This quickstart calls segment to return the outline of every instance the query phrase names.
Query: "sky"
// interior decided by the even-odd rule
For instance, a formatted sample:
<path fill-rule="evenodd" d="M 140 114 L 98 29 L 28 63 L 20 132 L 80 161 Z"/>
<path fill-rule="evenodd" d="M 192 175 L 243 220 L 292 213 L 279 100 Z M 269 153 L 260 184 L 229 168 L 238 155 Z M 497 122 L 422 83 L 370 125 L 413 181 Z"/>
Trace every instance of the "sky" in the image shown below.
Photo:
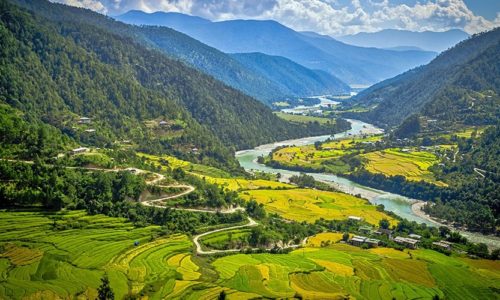
<path fill-rule="evenodd" d="M 451 29 L 461 29 L 471 34 L 491 29 L 500 26 L 500 0 L 53 0 L 53 1 L 91 9 L 98 12 L 112 16 L 121 14 L 133 9 L 149 12 L 163 11 L 168 12 L 179 12 L 202 17 L 214 21 L 237 19 L 275 20 L 298 31 L 311 31 L 334 36 L 338 36 L 363 32 L 373 32 L 388 28 L 418 31 L 443 31 Z"/>

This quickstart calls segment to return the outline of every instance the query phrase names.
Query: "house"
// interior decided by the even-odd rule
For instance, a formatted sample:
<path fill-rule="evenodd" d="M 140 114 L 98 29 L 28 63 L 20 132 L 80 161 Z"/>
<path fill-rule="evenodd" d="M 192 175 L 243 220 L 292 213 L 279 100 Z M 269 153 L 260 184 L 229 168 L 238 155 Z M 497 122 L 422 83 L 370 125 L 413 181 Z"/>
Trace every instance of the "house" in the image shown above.
<path fill-rule="evenodd" d="M 71 151 L 71 154 L 76 155 L 74 154 L 84 153 L 89 151 L 89 148 L 83 147 L 78 147 L 80 148 L 76 148 Z"/>
<path fill-rule="evenodd" d="M 366 234 L 371 234 L 372 230 L 372 228 L 368 226 L 361 226 L 358 231 L 361 233 Z"/>
<path fill-rule="evenodd" d="M 395 238 L 394 237 L 394 242 L 399 243 L 397 244 L 403 245 L 408 248 L 412 249 L 416 249 L 418 245 L 419 241 L 411 238 L 399 237 L 399 236 Z"/>
<path fill-rule="evenodd" d="M 191 149 L 191 152 L 196 153 L 200 152 L 199 151 L 199 149 L 195 147 Z"/>
<path fill-rule="evenodd" d="M 168 124 L 168 122 L 167 122 L 163 120 L 158 123 L 160 127 L 161 126 L 167 126 Z"/>
<path fill-rule="evenodd" d="M 361 246 L 367 239 L 366 237 L 360 236 L 353 236 L 351 240 L 350 239 L 350 243 L 354 246 Z"/>
<path fill-rule="evenodd" d="M 415 234 L 412 234 L 408 235 L 408 237 L 414 239 L 419 240 L 423 237 L 422 236 Z"/>
<path fill-rule="evenodd" d="M 349 216 L 348 219 L 350 220 L 357 221 L 361 221 L 364 220 L 360 217 L 356 216 Z"/>
<path fill-rule="evenodd" d="M 80 118 L 78 122 L 80 124 L 89 124 L 91 123 L 91 119 L 87 117 L 80 117 Z"/>
<path fill-rule="evenodd" d="M 452 248 L 452 243 L 449 243 L 451 242 L 440 240 L 442 241 L 437 242 L 433 242 L 432 245 L 438 248 L 439 248 L 450 251 Z"/>
<path fill-rule="evenodd" d="M 367 238 L 365 241 L 365 243 L 369 245 L 371 247 L 375 247 L 379 246 L 380 242 L 381 241 L 377 239 Z"/>
<path fill-rule="evenodd" d="M 390 239 L 392 236 L 392 232 L 393 234 L 392 230 L 388 229 L 380 228 L 378 230 L 374 232 L 374 234 L 379 235 L 385 235 L 389 237 Z"/>
<path fill-rule="evenodd" d="M 97 131 L 94 129 L 86 129 L 85 132 L 88 133 L 93 133 Z"/>

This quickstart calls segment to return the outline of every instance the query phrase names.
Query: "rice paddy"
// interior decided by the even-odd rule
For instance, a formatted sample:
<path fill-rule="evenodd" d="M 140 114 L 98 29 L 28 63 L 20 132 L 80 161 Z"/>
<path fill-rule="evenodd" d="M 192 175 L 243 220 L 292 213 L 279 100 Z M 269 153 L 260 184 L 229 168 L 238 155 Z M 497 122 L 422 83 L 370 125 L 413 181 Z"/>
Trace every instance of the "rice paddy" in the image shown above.
<path fill-rule="evenodd" d="M 368 223 L 376 225 L 382 219 L 394 220 L 383 212 L 377 211 L 375 207 L 365 200 L 346 194 L 337 192 L 330 192 L 307 189 L 293 189 L 289 190 L 253 190 L 240 193 L 241 197 L 247 200 L 253 199 L 263 204 L 268 212 L 276 213 L 287 219 L 298 221 L 302 221 L 313 222 L 319 218 L 323 218 L 329 220 L 335 219 L 337 220 L 346 219 L 350 216 L 358 216 L 364 219 Z"/>
<path fill-rule="evenodd" d="M 408 149 L 403 149 L 394 148 L 381 151 L 376 151 L 360 155 L 366 159 L 365 169 L 373 173 L 378 173 L 390 176 L 400 175 L 411 181 L 421 181 L 421 180 L 443 186 L 447 185 L 444 183 L 436 180 L 433 174 L 429 169 L 430 167 L 439 162 L 439 158 L 433 153 L 425 151 L 419 151 Z"/>
<path fill-rule="evenodd" d="M 447 256 L 431 250 L 413 250 L 404 252 L 392 249 L 380 248 L 365 250 L 337 242 L 342 235 L 338 233 L 322 233 L 310 238 L 307 247 L 285 254 L 236 254 L 209 260 L 193 256 L 191 239 L 184 235 L 158 236 L 160 228 L 156 226 L 135 228 L 123 219 L 106 217 L 101 215 L 91 216 L 81 211 L 54 213 L 0 211 L 0 299 L 54 299 L 61 298 L 96 299 L 100 279 L 104 273 L 108 274 L 112 288 L 118 300 L 132 295 L 142 299 L 215 299 L 224 290 L 228 299 L 249 299 L 262 297 L 277 298 L 290 298 L 295 297 L 332 299 L 350 297 L 360 299 L 430 299 L 435 296 L 448 299 L 497 299 L 500 282 L 500 262 Z M 215 234 L 206 238 L 218 240 L 219 236 Z M 321 241 L 332 241 L 327 245 L 321 245 Z"/>

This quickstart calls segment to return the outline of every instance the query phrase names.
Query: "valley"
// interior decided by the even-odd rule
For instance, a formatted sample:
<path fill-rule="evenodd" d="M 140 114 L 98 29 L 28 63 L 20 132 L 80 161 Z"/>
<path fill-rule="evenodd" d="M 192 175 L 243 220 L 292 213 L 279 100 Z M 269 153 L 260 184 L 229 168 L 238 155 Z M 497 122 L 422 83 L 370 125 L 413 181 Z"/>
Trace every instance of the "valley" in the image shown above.
<path fill-rule="evenodd" d="M 240 18 L 251 9 L 244 2 L 227 5 L 208 5 L 196 14 L 197 3 L 171 2 L 155 13 L 156 2 L 140 3 L 145 11 L 137 11 L 137 1 L 92 4 L 65 0 L 0 0 L 0 239 L 0 299 L 96 299 L 100 300 L 163 299 L 497 299 L 500 291 L 500 253 L 499 220 L 500 86 L 498 81 L 500 36 L 498 28 L 475 34 L 445 27 L 436 32 L 387 29 L 364 33 L 341 18 L 324 18 L 323 26 L 341 26 L 335 36 L 324 29 L 313 31 L 292 25 L 291 6 L 278 20 L 264 4 L 252 8 L 252 15 L 267 10 L 266 18 Z M 322 3 L 328 10 L 302 6 L 303 15 L 295 18 L 306 27 L 318 18 L 308 13 L 335 10 L 333 4 Z M 240 13 L 205 14 L 238 7 Z M 381 37 L 388 34 L 386 46 L 380 46 Z M 386 3 L 369 3 L 373 6 L 374 11 Z M 377 19 L 380 11 L 365 17 Z"/>

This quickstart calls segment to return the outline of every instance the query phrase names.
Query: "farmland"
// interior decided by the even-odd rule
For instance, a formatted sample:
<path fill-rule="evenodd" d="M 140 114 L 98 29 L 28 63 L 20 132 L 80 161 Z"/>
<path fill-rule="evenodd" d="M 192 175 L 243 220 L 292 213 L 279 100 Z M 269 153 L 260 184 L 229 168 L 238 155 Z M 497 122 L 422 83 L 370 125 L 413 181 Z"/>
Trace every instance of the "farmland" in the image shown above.
<path fill-rule="evenodd" d="M 335 123 L 335 120 L 324 117 L 313 116 L 303 115 L 291 114 L 279 112 L 274 113 L 279 117 L 285 120 L 297 123 L 302 123 L 317 122 L 320 124 L 331 124 Z"/>
<path fill-rule="evenodd" d="M 0 299 L 41 298 L 63 298 L 92 299 L 97 296 L 97 288 L 104 273 L 108 275 L 117 300 L 132 295 L 150 299 L 174 298 L 193 299 L 215 299 L 224 289 L 229 299 L 248 299 L 258 297 L 278 297 L 333 298 L 350 295 L 359 299 L 418 298 L 431 298 L 435 295 L 452 299 L 495 299 L 497 291 L 500 287 L 500 261 L 475 260 L 453 256 L 449 257 L 431 250 L 400 251 L 386 248 L 364 250 L 343 244 L 334 243 L 340 238 L 340 233 L 322 233 L 312 238 L 307 247 L 285 254 L 237 254 L 210 260 L 192 254 L 192 244 L 188 236 L 176 234 L 162 237 L 160 226 L 137 228 L 123 219 L 107 217 L 100 215 L 90 216 L 81 211 L 53 213 L 31 212 L 4 212 L 0 213 L 0 271 L 2 275 L 0 286 Z M 317 242 L 324 240 L 333 241 L 327 247 L 321 247 Z M 221 240 L 221 234 L 207 236 L 207 240 Z M 233 233 L 233 238 L 246 232 L 242 230 Z"/>
<path fill-rule="evenodd" d="M 273 151 L 271 161 L 277 163 L 281 166 L 288 167 L 305 167 L 312 170 L 336 173 L 344 173 L 350 171 L 350 166 L 339 158 L 348 154 L 357 153 L 364 151 L 360 148 L 367 143 L 374 143 L 380 140 L 381 136 L 371 136 L 363 138 L 349 138 L 325 142 L 319 148 L 313 145 L 299 146 L 301 147 L 293 146 L 287 147 Z"/>
<path fill-rule="evenodd" d="M 436 180 L 433 174 L 428 168 L 439 162 L 439 158 L 434 154 L 430 152 L 405 149 L 406 151 L 396 148 L 382 150 L 363 154 L 360 156 L 366 159 L 365 169 L 373 173 L 380 173 L 388 176 L 403 175 L 407 180 L 418 181 L 422 180 L 442 186 L 444 186 L 444 183 Z"/>
<path fill-rule="evenodd" d="M 319 218 L 340 220 L 346 219 L 350 216 L 357 216 L 362 217 L 366 222 L 376 225 L 382 218 L 392 219 L 384 213 L 377 211 L 375 206 L 371 205 L 365 200 L 349 195 L 337 192 L 331 192 L 307 189 L 294 189 L 290 190 L 253 190 L 240 193 L 241 197 L 247 200 L 253 199 L 263 204 L 268 212 L 276 213 L 287 219 L 298 221 L 302 221 L 313 222 Z"/>

